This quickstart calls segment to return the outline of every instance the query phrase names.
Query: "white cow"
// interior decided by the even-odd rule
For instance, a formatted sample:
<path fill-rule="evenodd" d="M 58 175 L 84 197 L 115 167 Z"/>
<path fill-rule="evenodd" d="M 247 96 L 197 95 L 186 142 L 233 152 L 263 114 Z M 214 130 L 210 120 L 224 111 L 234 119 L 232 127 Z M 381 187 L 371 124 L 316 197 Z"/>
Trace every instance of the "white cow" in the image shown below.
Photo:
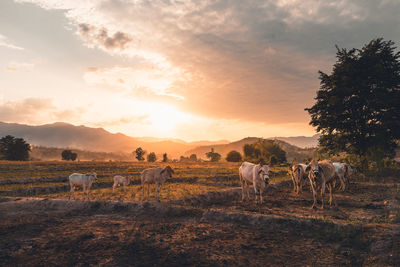
<path fill-rule="evenodd" d="M 345 190 L 347 167 L 348 169 L 347 164 L 338 162 L 334 162 L 332 163 L 335 169 L 335 173 L 336 177 L 339 181 L 341 185 L 340 188 L 341 191 L 345 191 Z"/>
<path fill-rule="evenodd" d="M 302 191 L 303 184 L 304 184 L 308 177 L 308 173 L 306 171 L 307 165 L 303 164 L 294 164 L 293 166 L 289 167 L 289 169 L 288 171 L 291 176 L 293 183 L 294 188 L 294 192 L 297 194 Z"/>
<path fill-rule="evenodd" d="M 149 168 L 142 171 L 141 176 L 142 192 L 143 190 L 142 200 L 144 199 L 145 195 L 145 190 L 144 188 L 147 183 L 148 188 L 147 193 L 148 191 L 148 198 L 150 194 L 150 184 L 156 184 L 157 188 L 157 201 L 159 201 L 159 191 L 161 186 L 168 178 L 172 178 L 172 174 L 174 173 L 173 169 L 169 166 L 168 166 L 164 168 Z"/>
<path fill-rule="evenodd" d="M 132 176 L 128 176 L 126 177 L 119 175 L 115 175 L 113 178 L 114 182 L 113 187 L 113 192 L 115 192 L 115 189 L 117 186 L 122 184 L 124 189 L 124 193 L 126 190 L 126 185 L 127 187 L 130 183 L 132 178 Z"/>
<path fill-rule="evenodd" d="M 269 174 L 273 172 L 270 170 L 268 165 L 255 164 L 247 162 L 243 162 L 239 169 L 239 175 L 242 186 L 242 202 L 245 198 L 244 191 L 246 187 L 248 199 L 249 197 L 249 191 L 248 186 L 252 184 L 254 189 L 255 195 L 255 201 L 257 204 L 258 192 L 259 192 L 260 199 L 260 203 L 264 202 L 262 194 L 269 182 Z"/>
<path fill-rule="evenodd" d="M 86 191 L 86 196 L 88 200 L 89 198 L 89 191 L 93 182 L 97 179 L 97 175 L 94 172 L 90 174 L 86 174 L 74 173 L 69 176 L 70 190 L 70 194 L 69 198 L 70 200 L 72 194 L 74 199 L 75 199 L 74 192 L 74 186 L 78 186 L 83 188 L 83 192 L 85 193 Z"/>

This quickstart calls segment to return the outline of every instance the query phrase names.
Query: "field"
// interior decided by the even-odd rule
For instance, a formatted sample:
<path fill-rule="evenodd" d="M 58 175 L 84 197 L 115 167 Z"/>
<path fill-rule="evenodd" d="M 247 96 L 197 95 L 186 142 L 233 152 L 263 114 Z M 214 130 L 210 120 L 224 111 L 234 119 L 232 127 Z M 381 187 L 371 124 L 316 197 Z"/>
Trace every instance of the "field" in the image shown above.
<path fill-rule="evenodd" d="M 53 265 L 58 266 L 72 265 L 143 266 L 155 265 L 222 266 L 232 265 L 269 266 L 331 266 L 335 265 L 360 266 L 400 266 L 400 176 L 363 178 L 355 177 L 349 191 L 335 193 L 337 206 L 324 209 L 311 210 L 312 196 L 306 187 L 301 195 L 294 194 L 285 167 L 274 168 L 273 184 L 264 193 L 265 204 L 255 204 L 253 200 L 242 202 L 237 173 L 239 164 L 223 163 L 170 163 L 176 172 L 173 178 L 162 187 L 160 204 L 155 201 L 153 190 L 150 202 L 142 202 L 138 175 L 142 169 L 163 164 L 157 163 L 107 162 L 40 162 L 20 163 L 0 162 L 0 262 L 5 266 Z M 91 191 L 91 201 L 84 201 L 81 190 L 77 195 L 77 201 L 68 201 L 69 189 L 65 178 L 73 172 L 93 172 L 98 174 L 99 180 Z M 125 193 L 121 188 L 112 194 L 111 183 L 114 174 L 133 175 L 134 180 Z"/>

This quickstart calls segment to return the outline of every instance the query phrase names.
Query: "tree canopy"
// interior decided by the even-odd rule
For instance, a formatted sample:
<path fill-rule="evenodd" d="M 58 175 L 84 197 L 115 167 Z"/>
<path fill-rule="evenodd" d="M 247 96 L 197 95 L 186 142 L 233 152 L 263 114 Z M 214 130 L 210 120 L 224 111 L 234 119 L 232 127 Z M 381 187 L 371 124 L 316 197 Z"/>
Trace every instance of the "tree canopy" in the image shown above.
<path fill-rule="evenodd" d="M 150 152 L 147 156 L 147 161 L 150 162 L 155 162 L 157 159 L 156 154 L 154 152 Z"/>
<path fill-rule="evenodd" d="M 214 152 L 214 148 L 211 148 L 211 151 L 206 153 L 206 157 L 210 159 L 211 162 L 217 162 L 221 159 L 221 155 L 218 153 Z"/>
<path fill-rule="evenodd" d="M 3 159 L 13 161 L 25 161 L 29 159 L 29 153 L 31 150 L 30 144 L 29 144 L 22 138 L 17 138 L 10 135 L 8 135 L 0 139 L 0 159 Z"/>
<path fill-rule="evenodd" d="M 233 150 L 231 151 L 227 154 L 226 159 L 229 162 L 238 162 L 242 161 L 242 157 L 240 153 L 237 151 Z"/>
<path fill-rule="evenodd" d="M 75 161 L 77 157 L 77 153 L 75 153 L 70 150 L 63 150 L 61 154 L 62 158 L 62 160 L 68 160 Z"/>
<path fill-rule="evenodd" d="M 312 108 L 305 108 L 311 116 L 310 124 L 323 134 L 319 141 L 320 147 L 327 152 L 333 154 L 344 152 L 358 156 L 361 165 L 365 168 L 370 160 L 378 160 L 386 157 L 393 158 L 396 145 L 396 140 L 400 138 L 400 52 L 395 52 L 394 42 L 379 38 L 373 40 L 360 49 L 354 49 L 349 50 L 337 48 L 337 60 L 330 75 L 319 70 L 320 88 L 317 92 L 316 101 Z"/>
<path fill-rule="evenodd" d="M 144 161 L 145 157 L 144 159 L 144 156 L 146 152 L 147 151 L 145 151 L 140 147 L 139 147 L 133 152 L 132 152 L 135 156 L 135 158 L 139 161 Z"/>
<path fill-rule="evenodd" d="M 282 163 L 286 162 L 286 152 L 273 140 L 269 140 L 262 139 L 252 144 L 245 144 L 243 148 L 245 160 L 255 163 L 260 163 L 258 162 L 267 163 L 271 163 L 271 158 L 273 164 Z"/>

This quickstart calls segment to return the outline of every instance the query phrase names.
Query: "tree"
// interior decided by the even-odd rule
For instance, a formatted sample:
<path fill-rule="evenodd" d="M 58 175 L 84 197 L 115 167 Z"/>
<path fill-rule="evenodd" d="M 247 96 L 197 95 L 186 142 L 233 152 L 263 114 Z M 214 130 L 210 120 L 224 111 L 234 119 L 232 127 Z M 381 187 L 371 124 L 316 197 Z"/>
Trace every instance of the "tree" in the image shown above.
<path fill-rule="evenodd" d="M 264 163 L 269 162 L 272 156 L 276 159 L 276 163 L 282 163 L 286 162 L 286 152 L 279 146 L 280 145 L 273 140 L 258 139 L 258 141 L 252 144 L 246 144 L 243 148 L 245 156 L 245 160 L 255 163 L 260 163 L 260 162 Z"/>
<path fill-rule="evenodd" d="M 229 162 L 238 162 L 242 161 L 242 157 L 240 153 L 237 151 L 233 150 L 231 151 L 227 154 L 226 159 Z"/>
<path fill-rule="evenodd" d="M 70 150 L 63 150 L 61 154 L 62 158 L 62 160 L 68 160 L 75 161 L 77 157 L 77 153 L 75 153 Z"/>
<path fill-rule="evenodd" d="M 317 92 L 316 103 L 310 108 L 305 108 L 311 116 L 310 125 L 317 127 L 317 131 L 323 133 L 318 142 L 322 150 L 331 154 L 343 152 L 357 156 L 363 169 L 368 168 L 368 162 L 374 159 L 393 158 L 396 145 L 396 140 L 400 138 L 400 52 L 395 52 L 394 42 L 379 38 L 373 40 L 361 49 L 354 49 L 349 50 L 337 48 L 337 60 L 330 75 L 319 71 L 320 88 Z"/>
<path fill-rule="evenodd" d="M 29 153 L 31 150 L 30 144 L 26 143 L 26 141 L 22 138 L 17 138 L 10 135 L 8 135 L 0 139 L 0 158 L 3 159 L 13 161 L 25 161 L 29 159 Z"/>
<path fill-rule="evenodd" d="M 139 147 L 132 153 L 134 154 L 136 159 L 139 161 L 144 161 L 145 157 L 144 159 L 144 156 L 146 152 L 147 151 L 145 151 L 140 147 Z"/>
<path fill-rule="evenodd" d="M 197 155 L 195 154 L 191 154 L 189 157 L 190 160 L 193 161 L 197 161 Z"/>
<path fill-rule="evenodd" d="M 150 162 L 155 162 L 157 159 L 156 154 L 154 152 L 150 152 L 147 157 L 147 161 Z"/>
<path fill-rule="evenodd" d="M 163 154 L 163 158 L 162 162 L 168 162 L 168 160 L 167 153 L 165 153 Z"/>
<path fill-rule="evenodd" d="M 206 157 L 210 159 L 211 162 L 217 162 L 221 159 L 221 155 L 218 153 L 214 152 L 214 148 L 211 148 L 211 151 L 206 153 Z"/>

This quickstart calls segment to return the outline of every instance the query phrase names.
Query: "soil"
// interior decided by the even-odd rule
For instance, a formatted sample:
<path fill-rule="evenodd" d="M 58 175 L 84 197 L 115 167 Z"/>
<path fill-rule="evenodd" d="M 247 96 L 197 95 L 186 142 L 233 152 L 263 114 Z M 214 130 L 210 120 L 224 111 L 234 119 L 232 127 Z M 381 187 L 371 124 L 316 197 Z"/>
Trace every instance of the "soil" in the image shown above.
<path fill-rule="evenodd" d="M 340 192 L 335 195 L 337 206 L 311 210 L 312 196 L 306 187 L 301 195 L 293 194 L 291 185 L 287 181 L 271 188 L 264 194 L 264 204 L 254 204 L 254 196 L 244 202 L 240 201 L 241 191 L 237 189 L 211 193 L 185 200 L 170 202 L 92 202 L 26 198 L 0 198 L 0 261 L 2 266 L 140 266 L 328 266 L 400 266 L 400 233 L 399 204 L 400 198 L 398 180 L 393 178 L 384 184 L 375 182 L 355 182 L 348 192 Z"/>

